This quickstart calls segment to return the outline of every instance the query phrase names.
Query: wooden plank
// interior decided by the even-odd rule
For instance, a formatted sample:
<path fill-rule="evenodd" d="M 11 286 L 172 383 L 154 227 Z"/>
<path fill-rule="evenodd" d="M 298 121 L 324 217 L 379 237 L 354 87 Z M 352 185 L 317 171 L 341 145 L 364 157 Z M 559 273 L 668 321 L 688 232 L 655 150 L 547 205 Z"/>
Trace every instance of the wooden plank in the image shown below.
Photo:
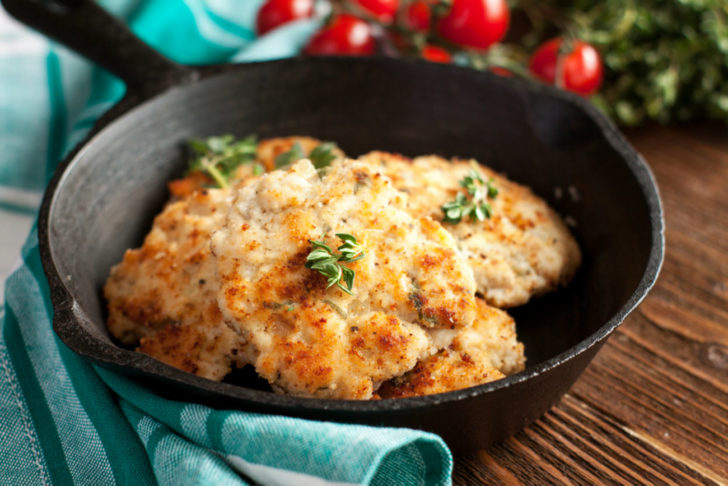
<path fill-rule="evenodd" d="M 535 424 L 499 445 L 473 455 L 457 458 L 454 479 L 455 485 L 488 484 L 692 484 L 710 485 L 723 483 L 721 477 L 712 471 L 681 457 L 649 436 L 644 437 L 605 412 L 593 407 L 573 394 L 567 394 L 561 403 Z"/>
<path fill-rule="evenodd" d="M 595 361 L 571 392 L 607 415 L 616 417 L 632 430 L 653 438 L 657 442 L 715 473 L 715 477 L 728 477 L 728 422 L 728 394 L 714 386 L 712 381 L 700 380 L 690 370 L 677 366 L 664 355 L 647 352 L 643 342 L 638 343 L 630 339 L 612 339 L 613 343 Z M 662 353 L 662 349 L 652 341 L 652 345 Z"/>
<path fill-rule="evenodd" d="M 511 438 L 484 451 L 455 459 L 454 484 L 728 484 L 728 132 L 724 126 L 709 125 L 685 129 L 653 127 L 632 133 L 631 140 L 650 163 L 659 184 L 665 208 L 667 249 L 662 274 L 650 296 L 609 340 L 586 371 L 562 401 L 536 423 Z"/>

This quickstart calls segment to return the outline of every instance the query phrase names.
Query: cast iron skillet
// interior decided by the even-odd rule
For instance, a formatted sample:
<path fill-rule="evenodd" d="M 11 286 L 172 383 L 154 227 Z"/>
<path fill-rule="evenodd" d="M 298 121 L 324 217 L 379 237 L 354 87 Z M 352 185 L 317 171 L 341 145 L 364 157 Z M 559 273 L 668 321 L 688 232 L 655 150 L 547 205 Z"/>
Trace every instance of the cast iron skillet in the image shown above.
<path fill-rule="evenodd" d="M 657 277 L 663 254 L 663 219 L 657 188 L 647 165 L 615 128 L 584 100 L 550 88 L 456 67 L 388 59 L 313 58 L 207 68 L 180 66 L 161 56 L 88 0 L 47 1 L 2 0 L 8 10 L 20 20 L 62 42 L 120 76 L 128 85 L 128 95 L 95 125 L 92 135 L 75 149 L 59 167 L 45 195 L 39 218 L 40 249 L 54 304 L 54 330 L 69 348 L 98 364 L 155 384 L 160 393 L 219 406 L 317 419 L 420 428 L 437 432 L 458 452 L 484 447 L 513 433 L 542 415 L 572 384 L 612 332 L 646 295 Z M 573 230 L 584 253 L 584 264 L 570 286 L 512 311 L 520 338 L 525 342 L 529 368 L 513 377 L 473 388 L 425 397 L 377 401 L 339 401 L 297 398 L 199 378 L 114 344 L 107 334 L 101 289 L 111 266 L 120 260 L 126 248 L 138 246 L 167 197 L 165 183 L 182 172 L 185 164 L 180 145 L 187 139 L 230 132 L 239 135 L 255 133 L 262 137 L 301 134 L 337 141 L 348 154 L 356 155 L 375 148 L 412 155 L 432 153 L 473 157 L 529 186 L 577 224 Z"/>

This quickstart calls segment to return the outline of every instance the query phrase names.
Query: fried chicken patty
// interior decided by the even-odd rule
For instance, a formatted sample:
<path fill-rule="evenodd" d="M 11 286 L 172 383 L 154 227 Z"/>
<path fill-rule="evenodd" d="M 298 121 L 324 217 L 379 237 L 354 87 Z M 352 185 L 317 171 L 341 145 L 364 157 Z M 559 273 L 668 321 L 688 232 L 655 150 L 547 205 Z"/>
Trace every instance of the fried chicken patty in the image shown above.
<path fill-rule="evenodd" d="M 279 393 L 330 398 L 392 398 L 444 392 L 492 381 L 524 369 L 523 345 L 517 342 L 512 318 L 475 297 L 476 283 L 468 263 L 478 269 L 469 253 L 467 262 L 456 246 L 470 239 L 447 225 L 455 239 L 440 224 L 439 199 L 457 192 L 460 175 L 446 174 L 451 162 L 429 157 L 412 160 L 376 151 L 363 157 L 363 162 L 345 161 L 343 152 L 334 148 L 335 161 L 328 170 L 316 171 L 308 161 L 299 161 L 288 170 L 257 176 L 252 162 L 239 166 L 232 178 L 233 189 L 208 189 L 212 180 L 199 171 L 169 183 L 172 199 L 158 217 L 140 249 L 127 251 L 122 262 L 113 269 L 104 289 L 109 308 L 108 329 L 118 340 L 177 368 L 219 381 L 233 368 L 251 364 Z M 352 233 L 365 250 L 364 259 L 343 265 L 356 271 L 352 297 L 335 286 L 327 289 L 326 277 L 304 266 L 312 247 L 310 240 L 321 240 L 334 249 L 342 243 L 335 233 Z M 259 141 L 255 163 L 273 172 L 276 158 L 298 144 L 303 154 L 309 154 L 322 142 L 308 137 L 287 137 Z M 516 184 L 495 179 L 499 189 L 514 200 L 522 196 Z M 427 185 L 426 165 L 439 169 L 438 183 Z M 503 217 L 521 214 L 509 207 Z"/>
<path fill-rule="evenodd" d="M 413 218 L 406 210 L 406 196 L 392 187 L 391 181 L 370 165 L 352 161 L 334 163 L 325 174 L 319 174 L 308 160 L 301 160 L 286 171 L 273 171 L 250 183 L 241 183 L 223 228 L 213 235 L 211 247 L 215 256 L 220 284 L 218 303 L 227 322 L 253 348 L 255 370 L 278 391 L 305 397 L 368 399 L 380 383 L 409 371 L 416 363 L 449 344 L 459 329 L 470 326 L 476 316 L 475 283 L 470 269 L 457 250 L 453 238 L 436 222 L 428 218 Z M 327 289 L 326 277 L 304 266 L 312 247 L 310 240 L 322 240 L 334 249 L 341 243 L 335 233 L 352 233 L 366 253 L 363 259 L 344 264 L 356 272 L 352 296 L 335 286 Z"/>
<path fill-rule="evenodd" d="M 225 324 L 217 304 L 218 282 L 214 260 L 209 250 L 210 235 L 222 226 L 230 204 L 231 190 L 206 188 L 213 180 L 197 170 L 168 184 L 172 199 L 155 221 L 141 248 L 127 251 L 122 262 L 113 268 L 104 289 L 109 311 L 107 326 L 112 335 L 125 345 L 139 345 L 136 349 L 167 364 L 212 380 L 221 380 L 234 366 L 241 367 L 250 361 L 247 344 Z M 255 160 L 268 170 L 273 170 L 277 156 L 289 150 L 297 143 L 307 155 L 322 142 L 311 137 L 282 137 L 259 141 Z M 253 164 L 244 164 L 237 169 L 236 178 L 249 182 L 253 180 Z M 335 155 L 341 159 L 344 155 L 335 148 Z"/>
<path fill-rule="evenodd" d="M 411 370 L 401 376 L 384 382 L 377 391 L 377 396 L 381 398 L 397 398 L 439 393 L 470 387 L 493 381 L 523 370 L 525 366 L 524 345 L 517 340 L 515 322 L 506 312 L 488 305 L 481 299 L 477 299 L 477 316 L 472 326 L 462 328 L 448 347 L 421 361 Z"/>
<path fill-rule="evenodd" d="M 442 223 L 455 238 L 459 248 L 473 270 L 478 291 L 489 304 L 502 308 L 512 307 L 526 303 L 531 296 L 543 294 L 567 283 L 573 276 L 581 261 L 580 249 L 560 216 L 528 188 L 512 181 L 484 166 L 457 159 L 450 161 L 437 156 L 424 156 L 413 159 L 390 153 L 374 151 L 362 156 L 358 160 L 371 164 L 392 180 L 395 187 L 409 195 L 409 207 L 414 216 L 429 216 L 439 221 L 443 220 L 442 205 L 455 199 L 456 194 L 465 190 L 459 184 L 474 165 L 486 180 L 493 178 L 493 184 L 499 191 L 497 196 L 489 202 L 492 208 L 492 216 L 484 221 L 472 221 L 468 217 L 456 224 Z"/>
<path fill-rule="evenodd" d="M 124 344 L 133 345 L 140 341 L 138 350 L 175 367 L 214 380 L 221 380 L 230 370 L 232 365 L 242 366 L 248 362 L 246 343 L 225 325 L 217 304 L 218 282 L 214 260 L 209 250 L 210 237 L 223 223 L 229 202 L 230 190 L 210 189 L 194 192 L 183 199 L 169 203 L 157 217 L 141 248 L 126 251 L 122 262 L 113 268 L 104 288 L 109 310 L 107 325 L 111 334 Z"/>

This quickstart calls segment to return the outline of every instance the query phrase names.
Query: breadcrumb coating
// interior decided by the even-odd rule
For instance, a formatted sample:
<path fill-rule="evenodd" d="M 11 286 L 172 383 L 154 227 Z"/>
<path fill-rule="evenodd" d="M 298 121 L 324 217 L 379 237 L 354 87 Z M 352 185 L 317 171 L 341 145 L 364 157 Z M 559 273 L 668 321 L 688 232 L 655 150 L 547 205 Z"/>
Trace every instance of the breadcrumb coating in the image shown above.
<path fill-rule="evenodd" d="M 409 208 L 413 215 L 431 217 L 439 221 L 443 218 L 442 205 L 455 199 L 456 193 L 464 191 L 459 183 L 474 166 L 486 180 L 491 179 L 499 192 L 495 198 L 488 201 L 492 209 L 490 218 L 480 221 L 463 220 L 457 224 L 443 223 L 444 227 L 453 235 L 461 252 L 466 258 L 474 273 L 478 291 L 489 304 L 501 308 L 506 308 L 524 304 L 533 296 L 550 292 L 571 280 L 580 264 L 581 258 L 579 247 L 560 216 L 528 188 L 514 182 L 486 167 L 469 161 L 456 159 L 450 161 L 438 156 L 424 156 L 413 159 L 391 153 L 375 151 L 358 158 L 374 166 L 393 181 L 395 187 L 409 196 Z"/>
<path fill-rule="evenodd" d="M 255 350 L 255 368 L 276 390 L 295 395 L 331 398 L 368 399 L 381 382 L 408 371 L 419 361 L 451 342 L 458 329 L 471 325 L 475 316 L 475 285 L 471 271 L 456 249 L 453 239 L 438 223 L 428 218 L 413 218 L 406 210 L 406 196 L 392 187 L 391 181 L 369 165 L 351 161 L 337 162 L 321 175 L 308 160 L 301 160 L 286 171 L 275 171 L 239 188 L 223 228 L 211 237 L 221 285 L 218 302 L 227 322 Z M 351 233 L 365 250 L 365 258 L 347 265 L 356 272 L 352 296 L 335 287 L 326 288 L 326 278 L 304 265 L 312 246 L 309 240 L 323 240 L 334 249 L 340 244 L 334 233 Z"/>

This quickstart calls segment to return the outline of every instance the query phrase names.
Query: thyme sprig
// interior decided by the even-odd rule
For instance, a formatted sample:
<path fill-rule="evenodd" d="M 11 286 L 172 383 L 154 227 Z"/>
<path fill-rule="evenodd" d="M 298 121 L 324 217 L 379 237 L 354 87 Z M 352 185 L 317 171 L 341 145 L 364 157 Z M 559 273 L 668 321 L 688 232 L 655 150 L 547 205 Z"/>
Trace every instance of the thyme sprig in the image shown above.
<path fill-rule="evenodd" d="M 335 234 L 343 243 L 337 249 L 340 253 L 338 254 L 322 241 L 309 240 L 314 249 L 308 254 L 306 261 L 305 267 L 317 271 L 327 278 L 327 289 L 335 285 L 345 292 L 351 295 L 355 276 L 355 271 L 345 266 L 340 263 L 354 262 L 364 258 L 365 254 L 364 250 L 353 235 L 342 233 Z"/>
<path fill-rule="evenodd" d="M 212 178 L 216 186 L 222 188 L 229 187 L 230 179 L 240 165 L 255 162 L 257 146 L 257 140 L 254 134 L 237 141 L 233 135 L 228 134 L 216 137 L 210 137 L 204 140 L 196 139 L 189 140 L 188 144 L 194 154 L 187 172 L 202 171 Z"/>
<path fill-rule="evenodd" d="M 498 190 L 493 184 L 493 180 L 491 177 L 487 182 L 475 168 L 471 168 L 468 174 L 459 183 L 466 191 L 467 195 L 461 192 L 456 195 L 455 200 L 445 203 L 441 208 L 444 214 L 443 218 L 443 222 L 455 224 L 461 222 L 463 218 L 470 217 L 471 221 L 483 221 L 487 218 L 491 218 L 492 208 L 487 199 L 495 199 L 498 194 Z"/>

